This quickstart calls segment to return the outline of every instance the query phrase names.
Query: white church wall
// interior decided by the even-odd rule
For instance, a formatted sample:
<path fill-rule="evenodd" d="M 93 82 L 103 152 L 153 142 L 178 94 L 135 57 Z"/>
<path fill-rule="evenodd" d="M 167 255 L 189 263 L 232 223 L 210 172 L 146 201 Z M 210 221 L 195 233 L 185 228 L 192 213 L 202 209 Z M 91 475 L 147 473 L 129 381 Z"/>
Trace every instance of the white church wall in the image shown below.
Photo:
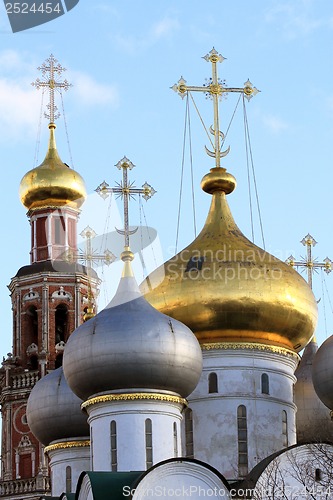
<path fill-rule="evenodd" d="M 80 441 L 76 443 L 72 441 L 65 441 L 60 443 L 51 444 L 48 448 L 47 452 L 50 460 L 51 480 L 52 496 L 59 496 L 65 492 L 70 493 L 75 492 L 78 479 L 83 470 L 90 470 L 90 448 L 86 442 Z"/>
<path fill-rule="evenodd" d="M 211 465 L 221 472 L 228 479 L 236 479 L 245 475 L 261 460 L 276 451 L 296 443 L 295 415 L 296 409 L 293 399 L 294 371 L 297 364 L 297 356 L 284 354 L 270 350 L 247 348 L 241 347 L 233 349 L 221 349 L 203 350 L 204 367 L 198 386 L 188 399 L 193 418 L 193 437 L 194 457 Z M 244 444 L 239 444 L 238 421 L 238 410 L 240 406 L 244 407 L 241 422 L 246 422 L 247 436 L 241 438 Z M 217 383 L 217 392 L 209 393 L 209 377 L 210 373 L 216 373 Z M 262 374 L 267 374 L 268 384 L 267 394 L 263 393 Z M 240 459 L 239 446 L 244 452 Z M 247 441 L 247 458 L 245 450 Z M 240 466 L 239 461 L 244 463 Z"/>
<path fill-rule="evenodd" d="M 153 399 L 140 400 L 112 401 L 95 404 L 87 408 L 89 415 L 88 419 L 91 429 L 91 449 L 92 471 L 122 471 L 145 470 L 154 464 L 163 460 L 181 455 L 181 429 L 180 425 L 182 417 L 181 412 L 183 404 L 169 401 L 160 401 Z M 147 421 L 151 422 L 148 428 Z M 113 437 L 111 437 L 113 425 Z"/>

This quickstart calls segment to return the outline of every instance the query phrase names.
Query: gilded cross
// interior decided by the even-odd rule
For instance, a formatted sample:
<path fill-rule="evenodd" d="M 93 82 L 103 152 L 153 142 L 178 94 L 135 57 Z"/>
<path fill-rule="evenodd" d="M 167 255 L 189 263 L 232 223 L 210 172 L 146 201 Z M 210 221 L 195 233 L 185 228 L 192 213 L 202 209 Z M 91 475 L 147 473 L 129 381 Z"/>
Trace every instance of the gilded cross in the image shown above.
<path fill-rule="evenodd" d="M 287 259 L 286 263 L 290 266 L 307 270 L 307 280 L 310 287 L 312 290 L 312 283 L 313 273 L 316 272 L 319 268 L 323 269 L 328 275 L 332 270 L 333 266 L 333 262 L 327 257 L 322 262 L 318 262 L 316 258 L 313 258 L 312 249 L 318 242 L 308 233 L 300 242 L 307 248 L 307 253 L 306 257 L 301 257 L 301 261 L 296 261 L 295 257 L 291 256 Z"/>
<path fill-rule="evenodd" d="M 55 119 L 59 118 L 60 114 L 55 103 L 54 95 L 55 91 L 61 91 L 62 89 L 66 91 L 72 86 L 67 80 L 59 81 L 59 77 L 67 69 L 62 67 L 59 63 L 57 59 L 51 54 L 49 58 L 39 67 L 37 68 L 42 74 L 42 81 L 38 78 L 31 84 L 37 89 L 44 88 L 48 88 L 49 92 L 49 102 L 47 106 L 49 113 L 44 113 L 46 118 L 50 119 L 50 123 L 54 123 Z"/>
<path fill-rule="evenodd" d="M 221 63 L 226 59 L 213 48 L 210 52 L 202 58 L 209 62 L 212 64 L 212 75 L 206 85 L 200 86 L 188 86 L 186 81 L 181 77 L 177 84 L 173 85 L 171 88 L 183 98 L 189 92 L 196 91 L 205 93 L 207 97 L 211 97 L 213 101 L 214 119 L 214 125 L 209 128 L 214 137 L 214 151 L 211 151 L 205 146 L 206 151 L 209 156 L 215 157 L 216 161 L 216 167 L 220 167 L 220 159 L 229 153 L 230 147 L 225 151 L 221 152 L 221 139 L 224 140 L 224 135 L 219 128 L 219 102 L 223 95 L 232 92 L 241 93 L 249 100 L 260 91 L 248 80 L 244 83 L 244 87 L 240 88 L 232 87 L 229 88 L 225 86 L 225 82 L 219 79 L 218 74 L 217 63 Z"/>
<path fill-rule="evenodd" d="M 68 251 L 66 255 L 67 260 L 74 261 L 81 261 L 87 266 L 88 286 L 88 300 L 87 311 L 84 317 L 84 322 L 91 318 L 95 315 L 94 310 L 94 297 L 91 285 L 91 273 L 94 263 L 101 262 L 109 266 L 109 265 L 115 261 L 116 257 L 112 252 L 106 249 L 103 254 L 99 254 L 93 250 L 93 240 L 97 235 L 95 231 L 88 225 L 79 235 L 86 240 L 85 249 L 84 251 L 80 251 L 78 254 L 74 254 L 72 250 Z"/>
<path fill-rule="evenodd" d="M 134 186 L 134 182 L 129 182 L 128 177 L 128 170 L 132 170 L 135 166 L 125 155 L 115 166 L 122 171 L 123 179 L 118 183 L 117 181 L 115 187 L 109 187 L 109 184 L 104 181 L 97 187 L 96 192 L 104 199 L 108 198 L 109 194 L 114 193 L 122 198 L 124 206 L 124 229 L 122 230 L 116 228 L 117 232 L 124 235 L 125 241 L 125 247 L 129 249 L 129 236 L 137 231 L 138 227 L 131 231 L 129 228 L 129 202 L 130 198 L 134 198 L 135 195 L 142 195 L 146 201 L 152 197 L 157 192 L 146 181 L 141 188 L 137 188 Z"/>

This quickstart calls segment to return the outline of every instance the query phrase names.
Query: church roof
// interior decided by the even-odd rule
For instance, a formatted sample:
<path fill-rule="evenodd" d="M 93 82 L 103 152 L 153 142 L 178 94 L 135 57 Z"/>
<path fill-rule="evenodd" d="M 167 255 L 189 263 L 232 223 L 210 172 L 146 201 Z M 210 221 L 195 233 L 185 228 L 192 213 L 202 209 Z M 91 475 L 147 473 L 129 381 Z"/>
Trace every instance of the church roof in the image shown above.
<path fill-rule="evenodd" d="M 144 473 L 143 471 L 132 471 L 130 472 L 82 472 L 79 478 L 77 489 L 77 494 L 75 498 L 78 498 L 78 492 L 80 491 L 81 485 L 83 480 L 88 477 L 91 485 L 94 500 L 105 500 L 105 498 L 112 498 L 112 500 L 124 499 L 123 490 L 125 486 L 130 487 L 135 486 L 139 479 Z M 110 492 L 112 492 L 112 496 L 110 496 Z"/>

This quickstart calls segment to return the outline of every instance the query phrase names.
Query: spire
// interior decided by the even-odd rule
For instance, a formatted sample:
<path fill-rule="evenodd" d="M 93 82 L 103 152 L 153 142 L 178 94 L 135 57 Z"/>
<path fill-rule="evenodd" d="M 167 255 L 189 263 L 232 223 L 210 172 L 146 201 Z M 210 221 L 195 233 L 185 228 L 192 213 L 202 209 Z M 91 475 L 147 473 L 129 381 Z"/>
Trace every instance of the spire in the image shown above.
<path fill-rule="evenodd" d="M 211 63 L 212 67 L 212 76 L 208 79 L 207 83 L 202 86 L 188 86 L 182 76 L 177 84 L 173 85 L 171 88 L 183 98 L 189 91 L 202 92 L 209 98 L 213 99 L 214 123 L 210 128 L 210 132 L 214 136 L 213 151 L 210 151 L 206 146 L 205 148 L 208 155 L 215 158 L 216 164 L 216 168 L 220 168 L 220 160 L 230 152 L 230 146 L 225 151 L 221 151 L 221 147 L 223 146 L 224 134 L 219 128 L 219 102 L 224 95 L 230 92 L 242 93 L 246 99 L 250 100 L 255 95 L 260 91 L 256 88 L 252 84 L 248 79 L 244 84 L 244 87 L 240 88 L 231 87 L 229 88 L 225 86 L 225 81 L 221 81 L 218 76 L 217 63 L 222 63 L 225 59 L 222 55 L 217 52 L 214 47 L 211 51 L 203 57 L 204 60 Z"/>
<path fill-rule="evenodd" d="M 60 114 L 56 105 L 55 104 L 55 91 L 63 90 L 67 91 L 72 85 L 66 80 L 60 81 L 58 79 L 61 75 L 67 69 L 60 65 L 57 59 L 51 54 L 49 58 L 39 67 L 37 68 L 42 74 L 42 81 L 38 78 L 31 84 L 38 90 L 41 88 L 47 88 L 49 92 L 49 102 L 47 106 L 49 113 L 44 113 L 45 117 L 50 120 L 50 124 L 54 123 L 55 119 L 59 118 Z"/>
<path fill-rule="evenodd" d="M 147 202 L 156 192 L 146 181 L 141 188 L 137 188 L 134 186 L 134 182 L 130 182 L 128 178 L 128 170 L 132 170 L 135 166 L 125 155 L 115 166 L 122 171 L 123 176 L 121 181 L 116 183 L 116 187 L 109 187 L 109 184 L 104 181 L 96 188 L 96 192 L 105 200 L 110 194 L 114 193 L 123 200 L 124 222 L 124 229 L 122 230 L 116 228 L 116 231 L 120 234 L 124 235 L 124 250 L 121 255 L 121 258 L 124 263 L 123 277 L 133 276 L 130 262 L 133 260 L 134 256 L 130 248 L 129 237 L 137 231 L 137 227 L 133 230 L 129 230 L 129 200 L 136 195 L 142 195 Z"/>
<path fill-rule="evenodd" d="M 87 304 L 87 310 L 83 318 L 85 322 L 95 316 L 95 298 L 92 290 L 91 281 L 93 265 L 97 262 L 105 263 L 108 266 L 115 261 L 116 257 L 108 248 L 101 254 L 94 251 L 92 242 L 97 235 L 95 231 L 88 225 L 80 234 L 81 237 L 85 239 L 85 249 L 76 253 L 70 250 L 66 253 L 66 260 L 73 262 L 79 261 L 84 263 L 87 268 L 88 283 Z"/>
<path fill-rule="evenodd" d="M 323 269 L 328 275 L 332 270 L 333 263 L 327 256 L 322 262 L 318 262 L 317 258 L 313 258 L 312 252 L 312 248 L 318 243 L 309 233 L 300 241 L 307 249 L 307 253 L 306 257 L 301 257 L 301 261 L 296 261 L 295 257 L 292 255 L 287 259 L 286 263 L 292 267 L 301 268 L 301 271 L 307 269 L 307 280 L 310 287 L 312 290 L 313 280 L 313 276 L 314 272 L 317 272 L 317 269 Z M 311 342 L 317 343 L 315 334 L 314 335 Z"/>
<path fill-rule="evenodd" d="M 31 210 L 49 207 L 54 208 L 69 205 L 75 208 L 80 208 L 86 197 L 86 190 L 84 181 L 80 175 L 61 160 L 58 154 L 55 139 L 55 121 L 60 115 L 55 104 L 55 91 L 60 92 L 63 90 L 67 91 L 71 86 L 67 80 L 60 81 L 59 77 L 65 70 L 52 55 L 37 69 L 42 72 L 42 79 L 37 78 L 32 84 L 36 89 L 49 89 L 49 102 L 47 106 L 49 112 L 44 114 L 49 120 L 48 128 L 50 132 L 48 148 L 45 158 L 39 166 L 29 171 L 23 178 L 20 185 L 20 197 L 22 202 L 27 209 Z"/>

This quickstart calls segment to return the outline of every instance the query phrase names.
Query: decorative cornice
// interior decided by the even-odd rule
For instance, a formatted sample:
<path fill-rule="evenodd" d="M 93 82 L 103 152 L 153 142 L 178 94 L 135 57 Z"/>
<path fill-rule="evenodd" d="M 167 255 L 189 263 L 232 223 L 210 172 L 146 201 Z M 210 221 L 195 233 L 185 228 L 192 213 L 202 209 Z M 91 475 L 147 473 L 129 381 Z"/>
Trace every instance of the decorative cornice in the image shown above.
<path fill-rule="evenodd" d="M 89 407 L 99 403 L 121 401 L 148 400 L 151 400 L 169 402 L 183 405 L 187 407 L 187 403 L 186 399 L 177 396 L 159 393 L 147 393 L 141 392 L 139 393 L 131 393 L 109 394 L 94 397 L 89 399 L 81 404 L 81 409 L 85 409 Z"/>
<path fill-rule="evenodd" d="M 243 350 L 256 350 L 269 352 L 282 355 L 296 359 L 298 362 L 299 358 L 299 355 L 293 351 L 289 349 L 266 344 L 245 342 L 240 342 L 236 343 L 230 342 L 219 342 L 217 343 L 205 343 L 201 345 L 202 350 L 229 350 L 227 349 L 234 350 L 240 349 Z"/>
<path fill-rule="evenodd" d="M 45 453 L 56 450 L 60 450 L 73 448 L 88 447 L 90 446 L 90 440 L 83 440 L 79 441 L 75 441 L 61 442 L 49 445 L 44 448 Z"/>

